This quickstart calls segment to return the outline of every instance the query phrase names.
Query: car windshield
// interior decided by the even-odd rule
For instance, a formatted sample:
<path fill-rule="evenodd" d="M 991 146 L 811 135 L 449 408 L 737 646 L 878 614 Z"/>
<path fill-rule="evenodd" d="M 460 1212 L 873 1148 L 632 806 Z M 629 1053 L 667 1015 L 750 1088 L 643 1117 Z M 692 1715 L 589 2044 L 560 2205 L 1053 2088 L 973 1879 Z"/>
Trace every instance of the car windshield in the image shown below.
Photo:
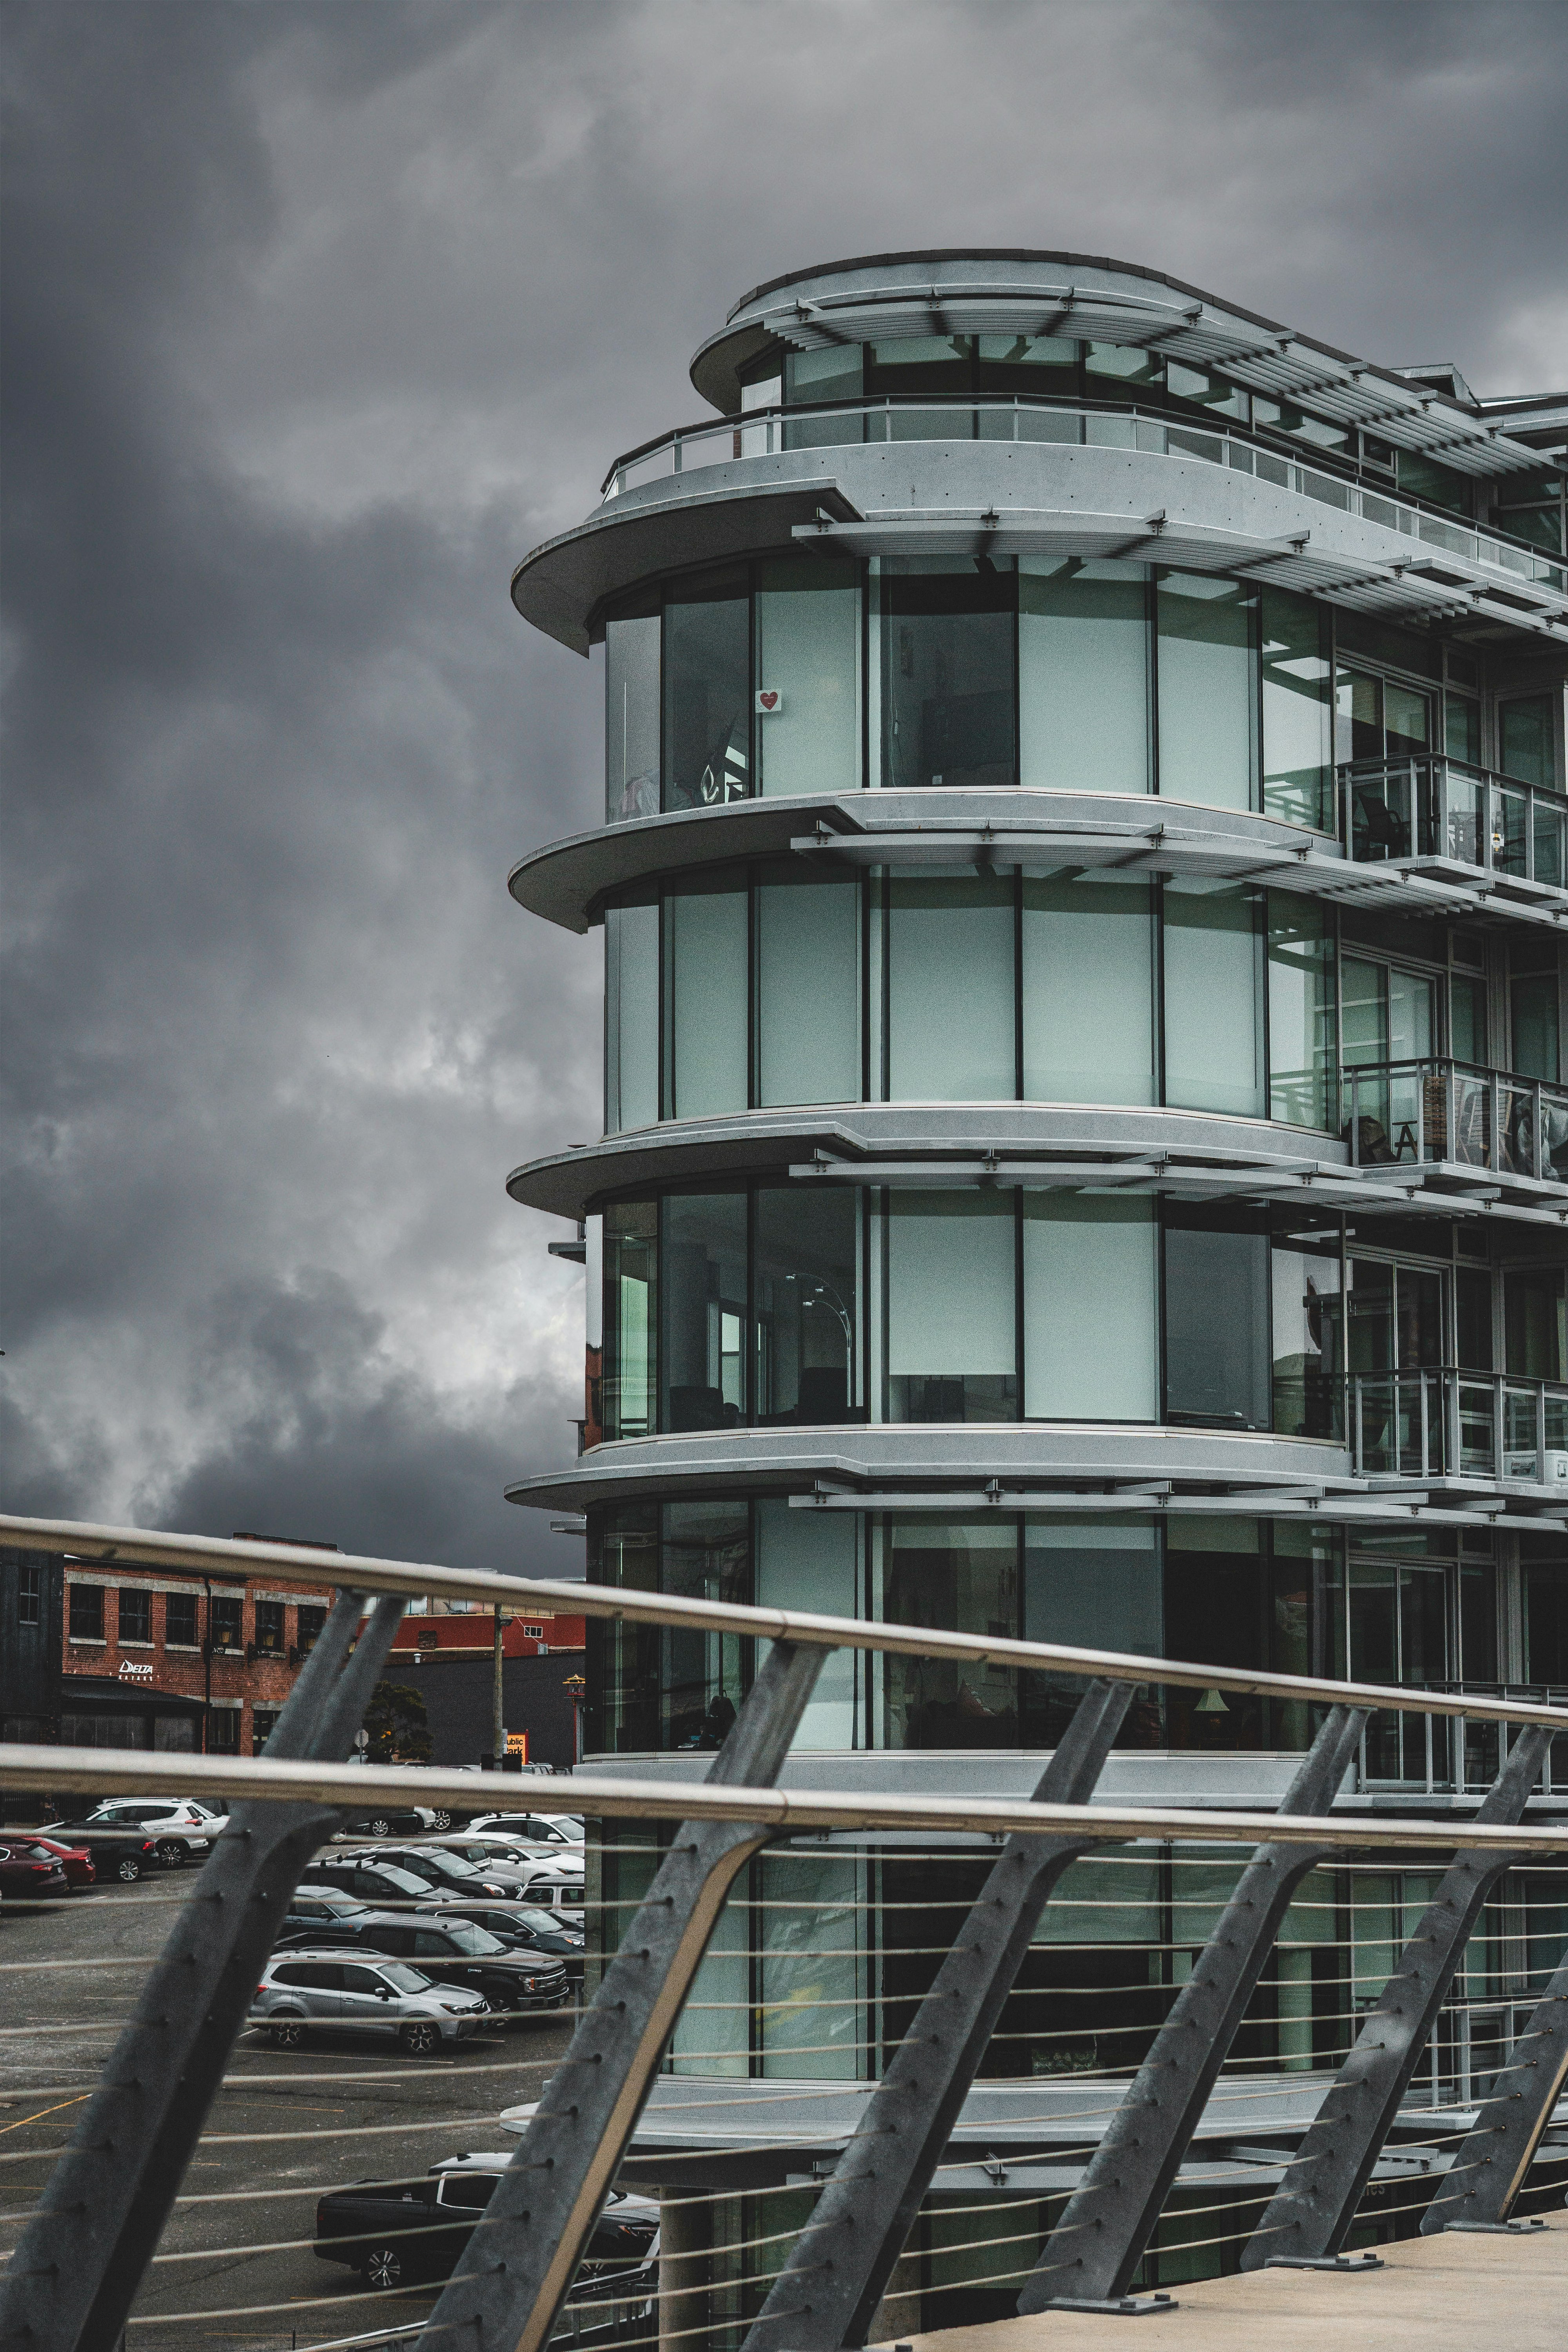
<path fill-rule="evenodd" d="M 417 1875 L 409 1868 L 379 1861 L 375 1866 L 376 1874 L 399 1892 L 412 1895 L 427 1894 L 430 1882 Z"/>
<path fill-rule="evenodd" d="M 481 1875 L 475 1864 L 452 1853 L 443 1852 L 420 1857 L 420 1866 L 429 1866 L 442 1876 L 471 1877 Z"/>
<path fill-rule="evenodd" d="M 304 1901 L 299 1906 L 307 1916 L 329 1916 L 335 1921 L 344 1921 L 368 1916 L 370 1906 L 349 1897 L 339 1897 L 327 1890 Z"/>
<path fill-rule="evenodd" d="M 554 1935 L 560 1932 L 559 1922 L 550 1911 L 531 1907 L 518 1911 L 512 1915 L 520 1923 L 533 1932 Z"/>
<path fill-rule="evenodd" d="M 433 1989 L 431 1979 L 419 1969 L 405 1962 L 389 1961 L 379 1966 L 377 1972 L 383 1979 L 400 1992 L 408 1993 L 426 1991 Z"/>
<path fill-rule="evenodd" d="M 458 1950 L 474 1955 L 503 1952 L 506 1948 L 503 1940 L 483 1927 L 468 1922 L 459 1920 L 451 1922 L 447 1931 Z"/>

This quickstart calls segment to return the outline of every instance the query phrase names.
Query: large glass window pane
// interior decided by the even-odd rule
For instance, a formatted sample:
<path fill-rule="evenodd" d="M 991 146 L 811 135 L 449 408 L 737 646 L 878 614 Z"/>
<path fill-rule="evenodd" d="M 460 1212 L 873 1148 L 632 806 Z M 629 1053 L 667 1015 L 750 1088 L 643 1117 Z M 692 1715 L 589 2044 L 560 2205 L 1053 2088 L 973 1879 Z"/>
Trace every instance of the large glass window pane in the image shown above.
<path fill-rule="evenodd" d="M 1151 789 L 1149 729 L 1149 633 L 1147 573 L 1143 567 L 1113 562 L 1026 557 L 1018 564 L 1020 781 L 1027 788 L 1146 794 Z"/>
<path fill-rule="evenodd" d="M 1089 395 L 1102 400 L 1163 388 L 1165 363 L 1163 357 L 1137 344 L 1101 343 L 1091 341 L 1086 347 L 1085 364 Z"/>
<path fill-rule="evenodd" d="M 1556 782 L 1551 700 L 1547 696 L 1500 702 L 1498 714 L 1499 761 L 1503 772 L 1526 782 L 1552 788 Z"/>
<path fill-rule="evenodd" d="M 749 794 L 751 720 L 750 610 L 746 572 L 738 570 L 702 577 L 671 591 L 665 611 L 664 760 L 665 807 L 673 809 L 724 803 Z"/>
<path fill-rule="evenodd" d="M 1023 882 L 1022 941 L 1023 1096 L 1026 1100 L 1149 1105 L 1155 1100 L 1153 928 L 1151 885 L 1133 877 L 1100 879 L 1026 876 Z"/>
<path fill-rule="evenodd" d="M 1271 1294 L 1273 1427 L 1278 1433 L 1333 1440 L 1341 1428 L 1342 1344 L 1341 1265 L 1337 1240 L 1313 1244 L 1301 1235 L 1296 1246 L 1275 1244 L 1270 1257 Z"/>
<path fill-rule="evenodd" d="M 859 589 L 856 564 L 839 558 L 802 555 L 766 562 L 759 568 L 756 602 L 757 655 L 756 708 L 759 789 L 763 794 L 812 794 L 856 789 L 859 782 L 859 718 L 858 709 Z"/>
<path fill-rule="evenodd" d="M 855 878 L 828 879 L 817 874 L 767 868 L 756 889 L 757 961 L 758 1100 L 762 1106 L 858 1101 L 861 1097 L 860 886 Z"/>
<path fill-rule="evenodd" d="M 661 1748 L 716 1749 L 732 1726 L 750 1675 L 752 1643 L 735 1635 L 666 1627 L 662 1635 L 664 1671 L 660 1681 L 666 1727 Z M 663 1507 L 662 1590 L 667 1594 L 744 1605 L 752 1600 L 749 1507 L 744 1500 L 675 1502 Z"/>
<path fill-rule="evenodd" d="M 606 1441 L 649 1434 L 655 1428 L 658 1208 L 653 1201 L 614 1203 L 605 1211 L 603 1251 L 603 1425 Z"/>
<path fill-rule="evenodd" d="M 1475 699 L 1449 690 L 1445 698 L 1445 748 L 1448 758 L 1474 767 L 1481 763 L 1480 707 Z"/>
<path fill-rule="evenodd" d="M 756 1508 L 756 1603 L 851 1619 L 860 1613 L 858 1585 L 858 1521 L 857 1514 L 793 1509 L 785 1500 L 758 1502 Z M 828 1654 L 794 1743 L 795 1748 L 847 1750 L 856 1745 L 857 1653 L 842 1649 Z"/>
<path fill-rule="evenodd" d="M 605 1131 L 611 1132 L 654 1124 L 659 1116 L 658 974 L 659 911 L 656 902 L 644 905 L 612 907 L 605 912 Z"/>
<path fill-rule="evenodd" d="M 859 402 L 863 392 L 862 348 L 858 345 L 839 345 L 785 355 L 783 395 L 790 407 Z M 820 416 L 790 416 L 784 423 L 784 447 L 794 449 L 839 445 L 862 439 L 862 420 L 853 415 L 826 415 Z"/>
<path fill-rule="evenodd" d="M 1384 682 L 1384 695 L 1385 752 L 1390 760 L 1425 757 L 1431 750 L 1431 699 L 1426 693 L 1391 680 Z"/>
<path fill-rule="evenodd" d="M 1157 587 L 1159 789 L 1162 795 L 1200 804 L 1250 809 L 1255 801 L 1256 726 L 1253 640 L 1258 593 L 1247 586 L 1202 574 L 1170 572 L 1160 575 Z"/>
<path fill-rule="evenodd" d="M 1172 1423 L 1261 1431 L 1269 1427 L 1271 1406 L 1270 1272 L 1268 1241 L 1261 1219 L 1245 1218 L 1243 1213 L 1166 1205 L 1164 1239 L 1166 1418 Z"/>
<path fill-rule="evenodd" d="M 717 885 L 668 895 L 664 903 L 667 1074 L 666 1115 L 672 1118 L 707 1117 L 744 1110 L 748 1105 L 749 1050 L 749 964 L 748 892 L 744 887 Z"/>
<path fill-rule="evenodd" d="M 1258 1521 L 1172 1514 L 1166 1528 L 1164 1589 L 1164 1643 L 1167 1655 L 1240 1669 L 1265 1667 L 1268 1663 L 1265 1629 L 1266 1578 Z M 1165 1690 L 1169 1746 L 1184 1749 L 1242 1749 L 1262 1745 L 1266 1703 L 1247 1694 L 1172 1686 Z"/>
<path fill-rule="evenodd" d="M 1026 397 L 1045 395 L 1071 398 L 1076 391 L 1079 351 L 1076 341 L 1068 338 L 982 335 L 977 339 L 976 391 L 984 395 Z"/>
<path fill-rule="evenodd" d="M 1333 830 L 1330 692 L 1331 672 L 1326 611 L 1312 600 L 1266 585 L 1260 593 L 1264 812 L 1297 824 L 1321 830 Z"/>
<path fill-rule="evenodd" d="M 1155 1422 L 1158 1418 L 1158 1288 L 1154 1202 L 1026 1191 L 1023 1195 L 1025 1415 L 1031 1418 Z"/>
<path fill-rule="evenodd" d="M 1018 1624 L 1018 1537 L 1016 1525 L 911 1519 L 891 1521 L 888 1529 L 884 1618 L 890 1622 L 1016 1637 Z M 886 1661 L 887 1745 L 910 1748 L 1016 1748 L 1018 1742 L 1016 1672 L 1009 1668 L 891 1655 Z"/>
<path fill-rule="evenodd" d="M 966 336 L 921 336 L 893 339 L 865 345 L 865 380 L 867 397 L 899 401 L 925 397 L 940 400 L 965 400 L 973 387 L 973 339 Z M 957 420 L 934 412 L 899 415 L 895 409 L 891 421 L 892 439 L 951 436 Z M 962 427 L 965 438 L 968 435 L 967 422 Z"/>
<path fill-rule="evenodd" d="M 887 1216 L 889 1418 L 905 1422 L 1011 1421 L 1017 1414 L 1014 1203 L 1012 1194 L 932 1191 L 889 1193 Z"/>
<path fill-rule="evenodd" d="M 853 2080 L 862 2074 L 868 1964 L 864 1953 L 868 1865 L 857 1856 L 824 1855 L 787 1849 L 763 1853 L 757 1860 L 763 1897 L 755 1915 L 763 1922 L 760 1961 L 762 2064 L 763 2076 L 801 2080 Z"/>
<path fill-rule="evenodd" d="M 969 869 L 939 869 L 921 875 L 894 875 L 888 883 L 889 1098 L 897 1101 L 1011 1101 L 1016 1095 L 1015 997 L 1015 894 L 1011 877 L 978 875 Z"/>
<path fill-rule="evenodd" d="M 1340 762 L 1377 761 L 1383 757 L 1382 683 L 1378 677 L 1341 665 L 1335 683 L 1335 756 Z"/>
<path fill-rule="evenodd" d="M 660 682 L 660 617 L 657 612 L 609 621 L 605 628 L 606 817 L 610 823 L 658 814 L 659 807 Z"/>
<path fill-rule="evenodd" d="M 1235 887 L 1206 888 L 1202 884 L 1166 882 L 1163 894 L 1165 1100 L 1173 1106 L 1258 1117 L 1265 1116 L 1262 1001 L 1263 961 L 1259 909 L 1255 894 Z"/>
<path fill-rule="evenodd" d="M 1108 1517 L 1101 1519 L 1026 1521 L 1024 1531 L 1022 1634 L 1028 1640 L 1158 1656 L 1163 1649 L 1160 1536 L 1154 1522 Z M 1026 1672 L 1021 1676 L 1022 1738 L 1026 1747 L 1056 1746 L 1084 1689 L 1081 1681 Z M 1161 1720 L 1149 1691 L 1137 1692 L 1118 1744 L 1125 1746 L 1158 1745 Z"/>
<path fill-rule="evenodd" d="M 1016 577 L 1011 559 L 911 557 L 886 560 L 880 576 L 881 780 L 885 787 L 1004 788 L 1016 783 L 1015 708 Z"/>
<path fill-rule="evenodd" d="M 1568 1329 L 1565 1326 L 1563 1272 L 1557 1266 L 1508 1268 L 1504 1279 L 1504 1307 L 1506 1368 L 1510 1373 L 1552 1381 L 1563 1381 L 1568 1365 Z"/>
<path fill-rule="evenodd" d="M 1512 977 L 1510 983 L 1510 1006 L 1513 1045 L 1511 1065 L 1518 1075 L 1555 1084 L 1559 1078 L 1559 1021 L 1560 982 L 1555 971 Z"/>
<path fill-rule="evenodd" d="M 1267 899 L 1269 1008 L 1269 1117 L 1284 1123 L 1321 1129 L 1331 1126 L 1335 1097 L 1335 1001 L 1334 938 L 1331 919 L 1321 902 L 1271 891 Z"/>
<path fill-rule="evenodd" d="M 662 1264 L 661 1427 L 676 1432 L 733 1427 L 745 1418 L 746 1195 L 735 1193 L 673 1196 L 665 1200 Z"/>
<path fill-rule="evenodd" d="M 858 1418 L 856 1369 L 858 1192 L 848 1187 L 811 1188 L 760 1188 L 755 1203 L 756 1421 L 837 1425 Z"/>

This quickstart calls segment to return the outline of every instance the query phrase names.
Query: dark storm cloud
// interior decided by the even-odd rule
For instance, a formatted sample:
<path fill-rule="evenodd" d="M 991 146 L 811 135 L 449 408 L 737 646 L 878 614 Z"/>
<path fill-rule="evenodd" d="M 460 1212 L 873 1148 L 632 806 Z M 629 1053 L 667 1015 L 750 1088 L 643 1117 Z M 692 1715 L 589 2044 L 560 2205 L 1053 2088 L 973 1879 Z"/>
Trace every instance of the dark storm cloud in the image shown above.
<path fill-rule="evenodd" d="M 685 360 L 745 288 L 795 264 L 912 244 L 1061 245 L 1145 260 L 1373 358 L 1455 357 L 1481 389 L 1528 388 L 1565 371 L 1561 130 L 1568 21 L 1563 7 L 1099 0 L 1050 6 L 946 0 L 591 0 L 588 5 L 49 4 L 7 10 L 6 490 L 8 1064 L 16 1147 L 5 1223 L 7 1499 L 223 1532 L 244 1525 L 413 1556 L 559 1565 L 566 1547 L 499 1498 L 504 1478 L 566 1458 L 581 1358 L 579 1287 L 500 1188 L 515 1160 L 595 1131 L 595 949 L 517 916 L 503 875 L 530 843 L 593 820 L 595 674 L 515 622 L 504 582 L 529 543 L 584 512 L 615 451 L 695 412 Z"/>

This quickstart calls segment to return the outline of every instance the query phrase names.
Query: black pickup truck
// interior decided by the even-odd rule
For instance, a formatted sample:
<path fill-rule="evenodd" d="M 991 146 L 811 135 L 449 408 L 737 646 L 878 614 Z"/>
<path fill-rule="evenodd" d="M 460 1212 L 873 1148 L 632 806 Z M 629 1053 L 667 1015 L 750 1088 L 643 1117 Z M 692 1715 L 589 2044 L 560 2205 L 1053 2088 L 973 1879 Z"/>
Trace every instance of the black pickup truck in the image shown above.
<path fill-rule="evenodd" d="M 323 2196 L 317 2205 L 315 2255 L 356 2268 L 369 2286 L 383 2291 L 417 2279 L 445 2277 L 453 2270 L 510 2159 L 505 2152 L 458 2156 L 440 2162 L 425 2177 L 355 2183 Z M 614 2192 L 594 2230 L 572 2298 L 651 2299 L 657 2284 L 658 2205 L 643 2198 Z"/>

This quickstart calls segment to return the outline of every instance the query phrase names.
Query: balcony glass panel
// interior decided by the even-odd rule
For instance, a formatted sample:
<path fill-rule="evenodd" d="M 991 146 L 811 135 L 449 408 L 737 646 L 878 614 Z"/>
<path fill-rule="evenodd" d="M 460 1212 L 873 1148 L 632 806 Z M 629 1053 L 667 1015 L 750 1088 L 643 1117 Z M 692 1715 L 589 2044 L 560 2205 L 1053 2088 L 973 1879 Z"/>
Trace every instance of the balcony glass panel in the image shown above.
<path fill-rule="evenodd" d="M 609 1132 L 651 1125 L 658 1119 L 659 908 L 656 902 L 609 908 L 605 914 L 605 1129 Z"/>
<path fill-rule="evenodd" d="M 1021 780 L 1026 788 L 1144 794 L 1151 791 L 1149 724 L 1150 649 L 1147 572 L 1142 565 L 1025 556 L 1018 566 L 1019 719 Z"/>
<path fill-rule="evenodd" d="M 1012 1195 L 931 1192 L 890 1192 L 887 1215 L 887 1327 L 889 1421 L 952 1423 L 1013 1420 L 1017 1416 L 1015 1215 Z"/>
<path fill-rule="evenodd" d="M 1017 782 L 1015 712 L 1015 639 L 1016 579 L 1011 560 L 913 557 L 886 560 L 880 576 L 881 780 L 886 787 L 1005 789 Z"/>
<path fill-rule="evenodd" d="M 858 788 L 860 730 L 858 705 L 859 593 L 857 567 L 844 559 L 805 555 L 762 563 L 758 568 L 756 599 L 756 730 L 759 791 L 764 794 L 829 793 Z"/>
<path fill-rule="evenodd" d="M 657 1304 L 658 1300 L 658 1208 L 653 1202 L 613 1204 L 605 1210 L 604 1223 L 603 1410 L 606 1440 L 649 1435 L 655 1429 Z"/>
<path fill-rule="evenodd" d="M 1253 806 L 1256 750 L 1255 629 L 1258 600 L 1255 589 L 1206 575 L 1169 572 L 1159 576 L 1157 593 L 1159 647 L 1158 730 L 1160 793 L 1184 802 L 1247 810 Z"/>
<path fill-rule="evenodd" d="M 746 887 L 721 885 L 669 894 L 665 900 L 667 1097 L 667 1115 L 675 1118 L 708 1117 L 746 1109 L 749 1091 L 749 911 Z"/>
<path fill-rule="evenodd" d="M 910 1519 L 893 1520 L 887 1528 L 883 1617 L 891 1622 L 1016 1637 L 1019 1610 L 1017 1525 Z M 1018 1746 L 1017 1675 L 1005 1667 L 892 1655 L 885 1663 L 887 1739 L 889 1748 L 950 1749 Z"/>
<path fill-rule="evenodd" d="M 605 691 L 606 819 L 612 823 L 658 814 L 660 806 L 660 616 L 655 612 L 606 623 L 605 664 Z"/>
<path fill-rule="evenodd" d="M 1262 1003 L 1263 940 L 1258 901 L 1245 889 L 1166 882 L 1163 894 L 1163 945 L 1165 1037 L 1165 1099 L 1173 1106 L 1253 1117 L 1266 1115 Z"/>
<path fill-rule="evenodd" d="M 1167 1202 L 1164 1219 L 1165 1416 L 1172 1423 L 1263 1431 L 1271 1422 L 1270 1275 L 1268 1241 L 1261 1219 L 1242 1223 L 1237 1212 L 1185 1208 Z"/>
<path fill-rule="evenodd" d="M 888 884 L 889 1098 L 897 1101 L 1011 1100 L 1016 1097 L 1015 912 L 1013 879 L 957 869 L 921 876 L 894 875 Z"/>
<path fill-rule="evenodd" d="M 859 929 L 860 887 L 855 879 L 828 880 L 794 869 L 767 868 L 756 889 L 758 1101 L 763 1106 L 858 1101 L 862 1092 Z"/>
<path fill-rule="evenodd" d="M 1331 829 L 1333 824 L 1330 692 L 1331 677 L 1326 613 L 1310 600 L 1268 585 L 1261 592 L 1260 614 L 1264 808 L 1267 814 L 1309 828 Z"/>
<path fill-rule="evenodd" d="M 1026 1191 L 1023 1193 L 1024 1412 L 1029 1418 L 1154 1423 L 1159 1418 L 1157 1228 L 1152 1200 L 1120 1200 Z"/>
<path fill-rule="evenodd" d="M 659 1356 L 662 1428 L 675 1433 L 739 1426 L 747 1413 L 744 1333 L 747 1302 L 747 1201 L 744 1193 L 672 1196 L 664 1202 L 662 1324 Z"/>
<path fill-rule="evenodd" d="M 1150 1105 L 1156 1100 L 1154 1017 L 1154 933 L 1151 885 L 1138 879 L 1049 878 L 1025 874 L 1023 884 L 1021 943 L 1023 1092 L 1025 1100 Z"/>
<path fill-rule="evenodd" d="M 751 688 L 749 578 L 743 570 L 703 576 L 670 590 L 665 614 L 664 756 L 665 807 L 671 809 L 721 804 L 751 793 Z"/>
<path fill-rule="evenodd" d="M 810 1189 L 760 1188 L 755 1208 L 755 1418 L 759 1423 L 837 1425 L 864 1417 L 856 1410 L 857 1242 L 858 1192 L 848 1188 Z"/>
<path fill-rule="evenodd" d="M 1274 891 L 1268 894 L 1269 1117 L 1302 1128 L 1324 1129 L 1329 1123 L 1335 1072 L 1335 1009 L 1334 931 L 1331 915 L 1318 902 Z"/>

